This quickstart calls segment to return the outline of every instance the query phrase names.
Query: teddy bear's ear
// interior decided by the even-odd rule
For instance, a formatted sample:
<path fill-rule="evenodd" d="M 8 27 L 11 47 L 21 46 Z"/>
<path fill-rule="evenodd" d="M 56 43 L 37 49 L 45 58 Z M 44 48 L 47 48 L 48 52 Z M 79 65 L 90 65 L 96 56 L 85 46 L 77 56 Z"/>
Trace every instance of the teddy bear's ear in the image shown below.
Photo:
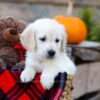
<path fill-rule="evenodd" d="M 25 21 L 19 20 L 18 23 L 18 28 L 17 29 L 19 30 L 19 34 L 21 34 L 27 25 Z"/>
<path fill-rule="evenodd" d="M 20 40 L 22 44 L 27 50 L 31 52 L 32 51 L 35 49 L 35 38 L 34 40 L 35 35 L 34 28 L 33 24 L 29 24 L 25 29 L 20 35 Z"/>

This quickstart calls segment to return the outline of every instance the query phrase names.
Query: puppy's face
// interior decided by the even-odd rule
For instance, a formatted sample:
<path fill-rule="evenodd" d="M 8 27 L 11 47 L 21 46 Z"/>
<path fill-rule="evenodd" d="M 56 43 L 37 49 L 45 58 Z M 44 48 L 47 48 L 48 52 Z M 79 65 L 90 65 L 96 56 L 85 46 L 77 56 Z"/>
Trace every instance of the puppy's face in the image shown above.
<path fill-rule="evenodd" d="M 60 52 L 62 37 L 62 35 L 57 33 L 56 30 L 50 31 L 52 30 L 48 30 L 48 32 L 44 33 L 46 32 L 42 33 L 38 33 L 36 36 L 36 50 L 38 55 L 42 58 L 53 58 L 57 56 Z"/>
<path fill-rule="evenodd" d="M 64 30 L 64 27 L 63 26 L 59 24 L 55 21 L 51 19 L 41 19 L 39 20 L 38 20 L 32 24 L 30 25 L 31 26 L 26 28 L 30 31 L 27 31 L 26 29 L 26 33 L 27 35 L 28 36 L 24 35 L 23 34 L 25 34 L 25 30 L 23 33 L 22 32 L 22 37 L 21 39 L 23 46 L 26 47 L 27 50 L 33 52 L 35 52 L 38 57 L 42 59 L 50 59 L 55 58 L 62 52 L 64 52 L 66 44 L 66 34 Z M 24 39 L 26 36 L 27 38 L 26 40 Z"/>

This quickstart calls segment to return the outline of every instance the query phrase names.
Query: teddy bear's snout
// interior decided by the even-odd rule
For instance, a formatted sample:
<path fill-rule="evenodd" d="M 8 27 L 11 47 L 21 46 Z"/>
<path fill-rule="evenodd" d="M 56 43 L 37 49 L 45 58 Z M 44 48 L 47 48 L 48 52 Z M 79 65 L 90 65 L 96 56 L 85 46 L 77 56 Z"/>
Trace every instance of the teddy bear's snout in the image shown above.
<path fill-rule="evenodd" d="M 4 30 L 3 33 L 3 37 L 6 41 L 11 42 L 19 42 L 19 31 L 18 33 L 17 29 L 13 28 L 8 28 Z"/>
<path fill-rule="evenodd" d="M 11 28 L 9 31 L 10 34 L 13 35 L 17 35 L 18 32 L 17 31 L 15 28 Z"/>

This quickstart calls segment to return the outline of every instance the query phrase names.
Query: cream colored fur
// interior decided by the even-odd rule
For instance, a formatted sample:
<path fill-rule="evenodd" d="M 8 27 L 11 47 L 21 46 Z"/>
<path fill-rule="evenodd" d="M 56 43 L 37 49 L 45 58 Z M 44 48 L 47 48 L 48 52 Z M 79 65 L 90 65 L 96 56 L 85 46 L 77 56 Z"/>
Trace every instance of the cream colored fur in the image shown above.
<path fill-rule="evenodd" d="M 26 82 L 26 83 L 30 81 L 35 78 L 36 73 L 41 72 L 42 72 L 41 78 L 40 81 L 42 85 L 45 89 L 49 89 L 53 86 L 55 77 L 57 76 L 59 72 L 66 72 L 73 75 L 75 73 L 76 69 L 75 65 L 73 63 L 68 57 L 66 54 L 65 48 L 66 46 L 66 34 L 63 26 L 52 19 L 44 18 L 45 19 L 40 19 L 28 25 L 21 35 L 20 39 L 22 44 L 27 50 L 25 62 L 25 68 L 23 72 L 22 72 L 20 77 L 22 82 Z M 49 58 L 48 55 L 48 50 L 52 50 L 51 49 L 55 51 L 55 56 L 53 58 Z M 45 41 L 42 41 L 40 40 L 44 38 L 46 38 Z M 60 42 L 56 43 L 56 39 L 60 40 L 58 41 Z"/>

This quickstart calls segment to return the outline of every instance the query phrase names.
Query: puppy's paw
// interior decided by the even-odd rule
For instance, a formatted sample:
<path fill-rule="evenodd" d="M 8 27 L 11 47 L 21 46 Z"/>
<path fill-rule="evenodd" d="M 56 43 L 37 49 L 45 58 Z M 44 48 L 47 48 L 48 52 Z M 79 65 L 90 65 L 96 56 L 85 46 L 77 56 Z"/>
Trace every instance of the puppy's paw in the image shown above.
<path fill-rule="evenodd" d="M 42 74 L 41 76 L 41 80 L 40 81 L 44 89 L 45 89 L 49 90 L 54 84 L 54 77 L 50 74 Z"/>
<path fill-rule="evenodd" d="M 24 70 L 21 74 L 20 78 L 22 82 L 26 83 L 32 81 L 34 79 L 35 75 L 36 74 L 34 70 L 30 68 L 28 68 Z"/>

